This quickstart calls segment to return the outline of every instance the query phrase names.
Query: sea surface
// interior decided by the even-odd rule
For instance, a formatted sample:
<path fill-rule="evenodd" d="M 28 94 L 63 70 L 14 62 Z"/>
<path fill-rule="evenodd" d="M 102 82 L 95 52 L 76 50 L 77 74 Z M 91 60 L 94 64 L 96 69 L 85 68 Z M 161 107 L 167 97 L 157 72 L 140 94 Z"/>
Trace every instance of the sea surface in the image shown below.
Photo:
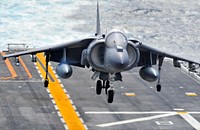
<path fill-rule="evenodd" d="M 172 0 L 174 1 L 166 0 L 99 0 L 101 20 L 102 32 L 106 33 L 113 28 L 120 28 L 134 38 L 148 45 L 169 53 L 170 53 L 193 60 L 200 62 L 200 0 Z M 36 48 L 58 44 L 64 42 L 91 36 L 95 34 L 96 22 L 96 0 L 18 0 L 1 0 L 0 5 L 0 50 L 6 49 L 8 43 L 26 43 L 28 46 Z"/>

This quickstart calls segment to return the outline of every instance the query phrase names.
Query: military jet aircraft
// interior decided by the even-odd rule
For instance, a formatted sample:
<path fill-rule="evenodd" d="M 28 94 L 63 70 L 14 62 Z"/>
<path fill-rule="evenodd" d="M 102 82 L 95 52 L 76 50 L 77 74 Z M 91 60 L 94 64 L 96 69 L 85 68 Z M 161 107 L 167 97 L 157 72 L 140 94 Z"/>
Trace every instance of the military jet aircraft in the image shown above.
<path fill-rule="evenodd" d="M 130 70 L 136 67 L 141 67 L 139 73 L 142 79 L 151 82 L 157 81 L 156 87 L 158 92 L 162 91 L 161 90 L 160 77 L 160 73 L 163 62 L 165 57 L 173 59 L 173 63 L 174 67 L 181 67 L 179 61 L 184 61 L 189 63 L 189 69 L 194 71 L 195 67 L 200 67 L 200 63 L 183 58 L 170 54 L 161 51 L 153 48 L 149 46 L 145 45 L 141 42 L 132 38 L 128 38 L 126 34 L 122 31 L 118 29 L 114 29 L 109 32 L 105 34 L 101 33 L 100 22 L 99 9 L 99 5 L 97 1 L 97 11 L 96 32 L 94 36 L 85 38 L 83 39 L 77 40 L 39 49 L 29 50 L 3 56 L 4 61 L 6 58 L 13 57 L 18 58 L 18 56 L 30 54 L 32 55 L 32 61 L 35 62 L 37 53 L 44 52 L 46 59 L 46 76 L 44 82 L 44 86 L 47 87 L 49 83 L 48 78 L 48 65 L 49 61 L 53 61 L 59 63 L 56 68 L 56 73 L 62 78 L 69 78 L 72 74 L 73 71 L 71 66 L 86 67 L 91 68 L 94 73 L 92 77 L 93 81 L 94 80 L 98 79 L 96 83 L 96 92 L 99 96 L 102 92 L 102 88 L 104 88 L 107 95 L 107 99 L 108 103 L 112 103 L 113 101 L 115 91 L 114 90 L 114 81 L 122 81 L 122 77 L 121 72 Z M 152 67 L 154 65 L 158 65 L 158 71 Z"/>

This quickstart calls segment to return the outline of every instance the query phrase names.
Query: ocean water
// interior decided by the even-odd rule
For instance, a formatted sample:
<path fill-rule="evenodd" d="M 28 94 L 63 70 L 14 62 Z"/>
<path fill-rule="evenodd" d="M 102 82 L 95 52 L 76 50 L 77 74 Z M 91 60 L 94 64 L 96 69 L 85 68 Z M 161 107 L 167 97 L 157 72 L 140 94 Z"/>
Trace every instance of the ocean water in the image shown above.
<path fill-rule="evenodd" d="M 68 18 L 72 13 L 80 7 L 78 3 L 71 0 L 53 0 L 49 1 L 39 0 L 26 0 L 28 1 L 20 0 L 13 1 L 11 0 L 1 0 L 0 5 L 0 48 L 3 49 L 7 47 L 6 44 L 9 43 L 26 43 L 30 46 L 35 47 L 47 46 L 49 45 L 56 44 L 70 40 L 77 39 L 75 38 L 83 36 L 83 32 L 75 31 L 71 28 L 82 23 L 82 21 L 75 21 Z"/>
<path fill-rule="evenodd" d="M 106 33 L 108 31 L 113 28 L 123 28 L 123 30 L 130 33 L 132 37 L 139 40 L 145 44 L 152 46 L 163 51 L 200 62 L 200 11 L 200 1 L 186 0 L 175 0 L 171 1 L 167 0 L 99 0 L 101 17 L 102 31 Z M 16 1 L 8 0 L 1 0 L 0 5 L 0 50 L 7 49 L 7 43 L 26 43 L 32 47 L 39 47 L 51 45 L 82 38 L 89 36 L 94 35 L 95 31 L 96 15 L 96 0 L 53 0 L 49 1 L 39 0 L 14 0 Z"/>

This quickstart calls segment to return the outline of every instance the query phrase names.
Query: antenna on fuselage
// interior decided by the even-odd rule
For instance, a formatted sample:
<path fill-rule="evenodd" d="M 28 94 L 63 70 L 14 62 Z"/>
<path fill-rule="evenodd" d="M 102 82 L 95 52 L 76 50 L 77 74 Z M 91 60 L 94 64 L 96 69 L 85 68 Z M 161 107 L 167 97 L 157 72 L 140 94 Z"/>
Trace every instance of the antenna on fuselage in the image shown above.
<path fill-rule="evenodd" d="M 97 12 L 96 25 L 96 33 L 97 37 L 99 35 L 101 35 L 100 21 L 99 8 L 99 4 L 97 0 Z"/>

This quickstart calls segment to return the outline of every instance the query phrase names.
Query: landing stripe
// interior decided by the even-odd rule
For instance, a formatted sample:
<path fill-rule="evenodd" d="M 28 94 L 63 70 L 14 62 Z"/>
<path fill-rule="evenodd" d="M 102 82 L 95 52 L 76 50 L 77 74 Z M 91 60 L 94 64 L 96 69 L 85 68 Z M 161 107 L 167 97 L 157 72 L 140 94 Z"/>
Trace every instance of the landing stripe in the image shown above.
<path fill-rule="evenodd" d="M 68 127 L 68 129 L 73 130 L 85 130 L 85 128 L 83 124 L 73 108 L 72 103 L 71 105 L 70 100 L 67 96 L 63 90 L 61 85 L 59 83 L 55 75 L 54 75 L 52 67 L 49 66 L 49 73 L 55 81 L 56 82 L 53 82 L 50 80 L 48 88 L 62 116 Z M 45 63 L 45 58 L 44 58 L 42 53 L 40 53 L 36 55 L 44 65 Z M 36 66 L 37 64 L 40 71 L 44 78 L 45 75 L 45 72 L 39 64 L 37 61 Z"/>
<path fill-rule="evenodd" d="M 121 114 L 128 114 L 128 115 L 132 114 L 136 115 L 145 114 L 170 114 L 168 113 L 173 114 L 177 114 L 177 112 L 173 111 L 150 111 L 138 112 L 124 111 L 118 111 L 114 112 L 108 111 L 86 111 L 85 114 L 93 114 L 97 115 L 95 114 L 99 115 L 97 114 L 103 115 L 114 114 L 118 114 L 116 115 Z"/>
<path fill-rule="evenodd" d="M 200 112 L 196 111 L 192 111 L 190 112 L 182 111 L 185 109 L 178 108 L 177 111 L 149 111 L 139 112 L 123 111 L 114 112 L 108 111 L 89 111 L 84 113 L 87 114 L 92 114 L 99 115 L 116 114 L 118 115 L 123 114 L 128 114 L 128 115 L 132 114 L 136 115 L 141 114 L 161 114 L 153 116 L 145 117 L 134 119 L 127 120 L 114 122 L 102 124 L 95 125 L 101 127 L 108 127 L 113 126 L 126 124 L 130 123 L 141 122 L 156 119 L 166 117 L 179 115 L 186 121 L 196 130 L 200 130 L 200 123 L 193 117 L 189 114 L 200 114 Z M 160 122 L 156 123 L 159 124 L 159 123 Z M 172 124 L 171 122 L 170 124 Z"/>
<path fill-rule="evenodd" d="M 107 127 L 119 125 L 128 124 L 128 123 L 141 122 L 150 120 L 162 118 L 167 117 L 173 116 L 178 114 L 174 113 L 168 113 L 166 114 L 162 114 L 153 116 L 145 117 L 134 119 L 127 120 L 114 122 L 102 124 L 101 124 L 95 126 L 102 127 Z"/>
<path fill-rule="evenodd" d="M 187 112 L 183 114 L 178 114 L 183 118 L 192 126 L 197 130 L 200 130 L 200 123 L 194 118 L 189 114 Z"/>
<path fill-rule="evenodd" d="M 19 55 L 19 61 L 22 65 L 26 72 L 29 78 L 32 78 L 32 75 L 28 69 L 26 65 L 23 61 L 21 57 Z"/>
<path fill-rule="evenodd" d="M 6 64 L 12 76 L 12 78 L 16 78 L 17 76 L 16 72 L 15 71 L 8 58 L 5 60 L 4 61 Z M 6 55 L 6 53 L 5 52 L 1 52 L 2 56 Z"/>

